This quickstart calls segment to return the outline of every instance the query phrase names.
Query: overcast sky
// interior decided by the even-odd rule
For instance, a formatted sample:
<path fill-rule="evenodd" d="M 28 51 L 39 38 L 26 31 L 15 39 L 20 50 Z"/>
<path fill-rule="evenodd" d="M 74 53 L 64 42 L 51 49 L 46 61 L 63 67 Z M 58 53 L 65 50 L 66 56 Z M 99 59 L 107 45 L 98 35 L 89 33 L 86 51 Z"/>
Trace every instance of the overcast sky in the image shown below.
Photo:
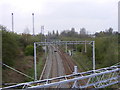
<path fill-rule="evenodd" d="M 45 25 L 45 29 L 44 33 L 47 33 L 48 31 L 57 30 L 60 32 L 63 30 L 66 30 L 72 28 L 73 26 L 78 33 L 82 27 L 87 28 L 85 29 L 89 32 L 87 33 L 94 33 L 98 31 L 102 31 L 111 27 L 115 30 L 118 30 L 118 1 L 120 0 L 0 0 L 0 13 L 1 11 L 0 18 L 0 24 L 7 26 L 8 29 L 11 30 L 11 13 L 14 13 L 14 28 L 15 32 L 20 33 L 24 32 L 25 28 L 29 28 L 31 34 L 32 32 L 32 13 L 36 14 L 35 15 L 35 33 L 40 33 L 41 31 L 41 25 Z"/>

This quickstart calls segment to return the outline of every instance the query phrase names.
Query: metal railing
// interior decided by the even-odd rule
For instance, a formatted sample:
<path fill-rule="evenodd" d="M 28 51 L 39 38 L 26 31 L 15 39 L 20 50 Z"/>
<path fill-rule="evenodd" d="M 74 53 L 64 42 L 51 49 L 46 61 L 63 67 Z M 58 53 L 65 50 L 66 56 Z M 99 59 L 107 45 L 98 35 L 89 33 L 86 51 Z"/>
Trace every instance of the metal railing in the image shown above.
<path fill-rule="evenodd" d="M 4 89 L 19 88 L 17 87 L 21 88 L 29 89 L 38 88 L 50 88 L 54 86 L 58 86 L 59 85 L 72 83 L 72 86 L 68 87 L 71 88 L 102 88 L 115 84 L 120 83 L 120 81 L 117 79 L 120 78 L 120 65 L 116 65 L 118 66 L 113 66 L 99 69 L 95 70 L 92 70 L 84 72 L 78 73 L 76 69 L 75 70 L 73 74 L 57 77 L 43 80 L 41 80 L 30 82 L 23 83 L 11 86 L 1 88 Z M 57 79 L 57 83 L 56 81 Z"/>

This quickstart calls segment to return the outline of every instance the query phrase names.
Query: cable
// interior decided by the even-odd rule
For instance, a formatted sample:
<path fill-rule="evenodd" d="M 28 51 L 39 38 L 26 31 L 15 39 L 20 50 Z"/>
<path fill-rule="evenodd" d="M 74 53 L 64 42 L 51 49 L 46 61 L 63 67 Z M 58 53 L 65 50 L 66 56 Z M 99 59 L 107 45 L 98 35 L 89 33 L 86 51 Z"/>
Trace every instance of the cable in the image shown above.
<path fill-rule="evenodd" d="M 22 72 L 15 69 L 1 62 L 0 63 L 0 64 L 5 66 L 14 71 L 18 72 L 20 74 L 25 76 L 34 80 L 34 78 L 32 78 L 32 77 L 27 75 L 27 74 L 22 73 Z"/>

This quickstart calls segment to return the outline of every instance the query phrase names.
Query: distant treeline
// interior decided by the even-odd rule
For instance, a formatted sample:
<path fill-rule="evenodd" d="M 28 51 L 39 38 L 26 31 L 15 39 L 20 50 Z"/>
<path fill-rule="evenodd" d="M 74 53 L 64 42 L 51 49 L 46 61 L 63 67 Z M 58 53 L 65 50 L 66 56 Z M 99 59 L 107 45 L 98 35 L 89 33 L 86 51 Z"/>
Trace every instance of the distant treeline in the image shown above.
<path fill-rule="evenodd" d="M 85 28 L 81 28 L 79 33 L 75 31 L 75 28 L 71 28 L 71 30 L 65 30 L 60 33 L 59 34 L 57 30 L 55 34 L 55 32 L 54 29 L 52 33 L 48 32 L 48 35 L 46 36 L 47 40 L 59 40 L 68 41 L 66 40 L 73 41 L 73 40 L 78 41 L 76 40 L 82 41 L 86 40 L 93 41 L 94 39 L 95 43 L 95 52 L 96 56 L 95 54 L 96 64 L 96 68 L 98 68 L 110 66 L 119 62 L 120 43 L 120 34 L 116 31 L 112 30 L 114 29 L 110 27 L 111 28 L 98 32 L 97 32 L 94 34 L 88 34 Z M 87 45 L 87 53 L 84 53 L 84 45 L 77 45 L 77 49 L 79 53 L 77 57 L 74 58 L 79 61 L 78 62 L 78 63 L 82 63 L 81 62 L 85 65 L 89 67 L 89 69 L 92 69 L 92 49 L 90 45 Z M 76 49 L 74 45 L 71 49 L 74 47 L 74 49 Z"/>
<path fill-rule="evenodd" d="M 78 38 L 87 38 L 100 37 L 108 36 L 113 35 L 118 35 L 118 32 L 117 31 L 113 31 L 113 28 L 110 27 L 110 28 L 103 31 L 97 32 L 94 34 L 88 34 L 88 32 L 85 28 L 81 28 L 79 32 L 79 33 L 75 31 L 75 28 L 71 28 L 71 30 L 63 30 L 60 34 L 57 29 L 56 34 L 54 30 L 51 32 L 53 33 L 49 32 L 48 33 L 46 36 L 46 37 L 48 40 L 51 39 L 62 39 L 64 37 L 72 37 L 77 39 Z"/>
<path fill-rule="evenodd" d="M 25 55 L 33 55 L 33 43 L 36 42 L 45 41 L 45 38 L 47 41 L 52 40 L 86 40 L 94 40 L 95 42 L 96 48 L 96 61 L 99 67 L 99 65 L 101 65 L 105 66 L 114 64 L 114 63 L 118 62 L 118 48 L 120 48 L 120 45 L 117 45 L 120 43 L 120 39 L 118 37 L 120 34 L 117 32 L 113 32 L 113 30 L 114 29 L 110 28 L 108 30 L 97 32 L 96 33 L 92 35 L 88 34 L 85 28 L 81 28 L 79 33 L 75 31 L 75 28 L 71 28 L 71 30 L 65 30 L 60 33 L 57 30 L 55 34 L 55 32 L 54 29 L 52 33 L 48 32 L 48 33 L 49 34 L 45 35 L 40 34 L 33 36 L 28 33 L 19 34 L 12 32 L 8 31 L 7 28 L 1 25 L 0 26 L 0 30 L 2 33 L 2 54 L 3 62 L 7 64 L 12 65 L 14 64 L 14 60 L 18 54 L 19 56 L 21 52 L 21 50 L 23 51 Z M 88 59 L 92 58 L 91 57 L 91 50 L 89 50 L 90 49 L 88 46 L 88 54 L 87 52 Z M 78 46 L 80 50 L 79 51 L 83 48 L 80 46 Z"/>

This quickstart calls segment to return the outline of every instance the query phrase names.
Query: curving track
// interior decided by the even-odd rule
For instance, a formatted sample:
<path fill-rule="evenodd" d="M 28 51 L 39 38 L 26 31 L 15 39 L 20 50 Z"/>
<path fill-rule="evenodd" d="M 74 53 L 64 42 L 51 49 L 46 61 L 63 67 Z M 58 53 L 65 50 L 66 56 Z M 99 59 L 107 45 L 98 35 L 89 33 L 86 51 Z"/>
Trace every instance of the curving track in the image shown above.
<path fill-rule="evenodd" d="M 59 50 L 57 46 L 50 46 L 52 45 L 48 46 L 49 50 L 48 51 L 48 55 L 44 69 L 40 78 L 41 79 L 45 79 L 61 76 L 63 76 L 67 74 L 72 74 L 73 72 L 73 71 L 75 64 L 73 61 L 74 60 L 71 60 L 69 56 L 61 51 L 62 50 Z M 56 87 L 53 88 L 66 88 L 70 87 L 70 83 L 69 85 L 60 85 Z"/>

